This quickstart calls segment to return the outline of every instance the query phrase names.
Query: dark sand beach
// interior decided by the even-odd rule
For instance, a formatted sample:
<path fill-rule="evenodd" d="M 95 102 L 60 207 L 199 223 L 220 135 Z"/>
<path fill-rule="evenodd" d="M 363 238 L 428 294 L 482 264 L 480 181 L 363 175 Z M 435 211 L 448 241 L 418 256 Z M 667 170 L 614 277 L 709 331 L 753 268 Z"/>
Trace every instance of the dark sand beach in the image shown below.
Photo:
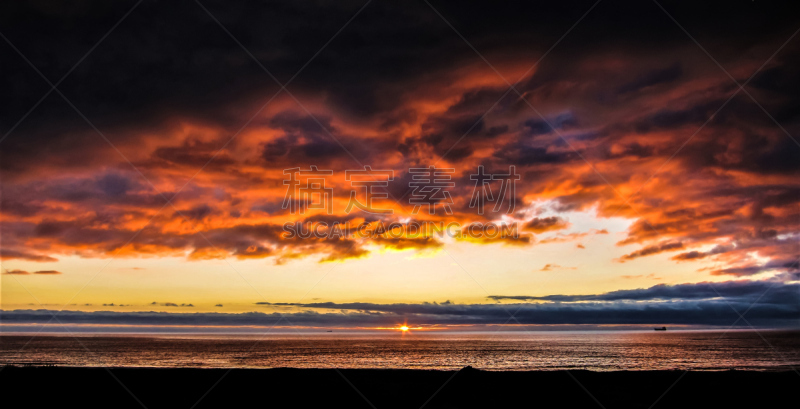
<path fill-rule="evenodd" d="M 26 367 L 6 366 L 0 373 L 0 381 L 6 396 L 13 395 L 19 406 L 38 407 L 61 406 L 69 401 L 83 408 L 271 407 L 426 408 L 524 407 L 683 408 L 690 407 L 784 407 L 797 400 L 796 392 L 800 376 L 797 372 L 714 371 L 692 372 L 674 371 L 608 372 L 572 371 L 500 372 L 483 371 L 467 368 L 457 371 L 394 370 L 274 369 L 187 369 Z"/>

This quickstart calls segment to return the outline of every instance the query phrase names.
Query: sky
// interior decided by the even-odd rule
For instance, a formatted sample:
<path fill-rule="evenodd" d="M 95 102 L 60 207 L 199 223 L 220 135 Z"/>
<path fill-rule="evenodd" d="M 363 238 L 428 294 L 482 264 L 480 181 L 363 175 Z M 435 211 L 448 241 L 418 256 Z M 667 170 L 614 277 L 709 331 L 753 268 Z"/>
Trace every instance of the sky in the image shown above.
<path fill-rule="evenodd" d="M 745 1 L 686 4 L 674 1 L 475 4 L 436 1 L 392 2 L 374 0 L 311 4 L 284 1 L 243 5 L 209 1 L 13 2 L 0 6 L 0 58 L 3 75 L 0 104 L 0 303 L 3 327 L 32 328 L 37 324 L 389 328 L 404 323 L 419 328 L 694 326 L 797 327 L 800 323 L 800 99 L 800 25 L 786 4 Z M 508 229 L 505 235 L 470 227 L 486 225 Z M 312 237 L 291 236 L 299 226 L 311 227 Z M 444 233 L 411 226 L 450 225 Z"/>

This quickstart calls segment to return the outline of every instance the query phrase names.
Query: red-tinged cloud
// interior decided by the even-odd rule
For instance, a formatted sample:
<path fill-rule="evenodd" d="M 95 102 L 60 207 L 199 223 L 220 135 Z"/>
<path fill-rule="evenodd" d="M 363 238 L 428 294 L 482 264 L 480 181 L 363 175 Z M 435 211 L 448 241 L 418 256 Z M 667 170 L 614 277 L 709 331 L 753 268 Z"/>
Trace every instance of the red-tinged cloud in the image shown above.
<path fill-rule="evenodd" d="M 0 249 L 0 259 L 7 260 L 12 260 L 14 259 L 41 262 L 53 262 L 58 261 L 57 259 L 46 255 L 28 253 L 23 251 L 8 249 Z"/>
<path fill-rule="evenodd" d="M 48 275 L 57 275 L 62 274 L 61 272 L 54 270 L 40 270 L 38 271 L 34 271 L 33 274 Z"/>
<path fill-rule="evenodd" d="M 645 247 L 632 253 L 622 256 L 619 260 L 619 262 L 623 262 L 646 256 L 657 254 L 665 252 L 678 250 L 683 248 L 683 242 L 665 242 L 654 245 Z"/>
<path fill-rule="evenodd" d="M 536 217 L 524 224 L 523 229 L 535 233 L 545 233 L 543 232 L 558 230 L 567 228 L 569 225 L 563 218 L 555 216 L 540 218 Z"/>
<path fill-rule="evenodd" d="M 673 260 L 683 261 L 687 261 L 701 259 L 715 255 L 724 253 L 732 251 L 736 249 L 736 247 L 729 245 L 717 245 L 708 251 L 693 251 L 682 253 L 672 257 Z"/>
<path fill-rule="evenodd" d="M 358 18 L 307 65 L 305 59 L 316 54 L 320 45 L 310 38 L 329 39 L 356 10 L 345 4 L 332 4 L 317 12 L 288 2 L 280 12 L 246 11 L 257 24 L 231 17 L 231 31 L 278 78 L 297 78 L 283 91 L 244 51 L 219 33 L 213 21 L 196 22 L 202 30 L 182 31 L 154 24 L 155 14 L 125 29 L 125 35 L 109 37 L 59 88 L 104 135 L 100 135 L 63 101 L 48 98 L 28 115 L 26 111 L 40 99 L 40 80 L 13 50 L 3 51 L 13 89 L 7 90 L 0 119 L 6 139 L 0 143 L 2 259 L 51 262 L 63 257 L 162 257 L 268 259 L 280 265 L 307 256 L 323 262 L 369 257 L 371 247 L 424 252 L 445 245 L 434 236 L 358 239 L 343 237 L 286 238 L 283 227 L 286 222 L 367 223 L 419 220 L 460 224 L 514 221 L 521 228 L 519 237 L 465 237 L 471 243 L 533 246 L 579 239 L 602 231 L 567 231 L 566 212 L 595 210 L 600 218 L 623 217 L 632 222 L 620 244 L 626 250 L 621 262 L 673 251 L 675 263 L 719 262 L 711 274 L 741 275 L 795 271 L 800 225 L 800 147 L 791 139 L 800 133 L 797 42 L 790 42 L 762 67 L 794 29 L 791 14 L 777 6 L 719 4 L 712 19 L 672 4 L 710 51 L 741 84 L 754 74 L 744 93 L 712 63 L 686 37 L 661 35 L 652 25 L 669 23 L 652 4 L 603 5 L 534 67 L 572 19 L 573 7 L 556 4 L 481 10 L 482 24 L 471 24 L 469 7 L 441 6 L 457 27 L 474 27 L 466 36 L 491 64 L 491 68 L 427 7 L 370 4 L 375 14 Z M 59 27 L 82 27 L 104 15 L 51 15 L 21 4 L 3 33 L 49 77 L 74 63 L 72 56 L 46 53 L 57 43 L 59 50 L 79 49 L 90 40 L 57 35 Z M 331 201 L 331 212 L 308 208 L 304 215 L 293 213 L 286 198 L 288 168 L 313 169 L 331 171 L 315 194 Z M 366 167 L 394 172 L 373 206 L 393 213 L 346 212 L 352 189 L 363 204 L 364 189 L 347 178 L 347 171 Z M 414 186 L 415 171 L 432 166 L 450 170 L 446 195 L 428 197 L 429 206 L 413 210 L 425 192 Z M 489 174 L 519 173 L 513 196 L 498 204 L 502 182 L 497 178 L 476 186 L 479 166 Z M 481 215 L 475 199 L 487 185 L 494 193 Z M 548 202 L 548 216 L 521 211 Z M 629 25 L 609 24 L 609 17 L 628 16 Z M 211 12 L 234 17 L 235 6 Z M 722 21 L 740 21 L 748 27 L 729 27 Z M 38 26 L 39 37 L 25 35 Z"/>
<path fill-rule="evenodd" d="M 397 250 L 416 249 L 423 249 L 430 248 L 434 249 L 442 247 L 442 243 L 434 238 L 432 237 L 410 238 L 398 237 L 381 237 L 383 236 L 374 238 L 371 242 L 382 246 L 386 248 Z"/>

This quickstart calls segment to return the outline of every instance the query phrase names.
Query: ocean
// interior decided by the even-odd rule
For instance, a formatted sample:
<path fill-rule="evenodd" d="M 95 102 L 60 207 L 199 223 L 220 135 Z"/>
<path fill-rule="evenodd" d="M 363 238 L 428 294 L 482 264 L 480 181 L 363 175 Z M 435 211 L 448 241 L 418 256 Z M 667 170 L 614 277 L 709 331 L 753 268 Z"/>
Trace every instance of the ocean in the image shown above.
<path fill-rule="evenodd" d="M 360 368 L 457 369 L 467 366 L 482 370 L 511 371 L 583 369 L 598 371 L 637 370 L 725 370 L 730 369 L 767 371 L 790 370 L 800 366 L 800 331 L 666 331 L 506 332 L 438 333 L 411 330 L 407 333 L 350 333 L 334 332 L 255 335 L 141 334 L 93 334 L 63 335 L 5 334 L 0 337 L 0 364 L 72 366 L 214 368 Z"/>

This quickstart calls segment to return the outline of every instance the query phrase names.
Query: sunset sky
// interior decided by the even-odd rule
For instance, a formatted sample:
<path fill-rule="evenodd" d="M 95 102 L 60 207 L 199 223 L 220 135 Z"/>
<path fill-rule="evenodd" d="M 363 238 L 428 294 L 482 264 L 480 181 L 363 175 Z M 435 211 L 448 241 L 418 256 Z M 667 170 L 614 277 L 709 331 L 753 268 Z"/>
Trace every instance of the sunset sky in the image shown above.
<path fill-rule="evenodd" d="M 287 1 L 263 9 L 220 2 L 12 2 L 0 6 L 0 59 L 5 80 L 0 86 L 0 241 L 3 324 L 17 329 L 34 323 L 248 326 L 359 327 L 483 328 L 487 326 L 608 325 L 797 326 L 800 309 L 800 38 L 797 14 L 762 1 L 702 3 L 593 1 L 561 7 L 558 3 L 490 5 L 365 0 L 323 3 L 312 9 Z M 519 238 L 464 238 L 437 236 L 291 239 L 284 236 L 284 222 L 371 224 L 420 222 L 516 224 Z M 331 170 L 324 187 L 332 189 L 332 210 L 309 209 L 294 214 L 284 205 L 288 168 Z M 438 202 L 434 214 L 414 211 L 411 168 L 452 168 L 451 215 Z M 346 212 L 351 190 L 363 194 L 345 175 L 366 166 L 395 173 L 375 205 L 393 213 Z M 496 212 L 488 204 L 483 215 L 470 205 L 479 165 L 493 175 L 516 170 L 515 198 Z"/>

